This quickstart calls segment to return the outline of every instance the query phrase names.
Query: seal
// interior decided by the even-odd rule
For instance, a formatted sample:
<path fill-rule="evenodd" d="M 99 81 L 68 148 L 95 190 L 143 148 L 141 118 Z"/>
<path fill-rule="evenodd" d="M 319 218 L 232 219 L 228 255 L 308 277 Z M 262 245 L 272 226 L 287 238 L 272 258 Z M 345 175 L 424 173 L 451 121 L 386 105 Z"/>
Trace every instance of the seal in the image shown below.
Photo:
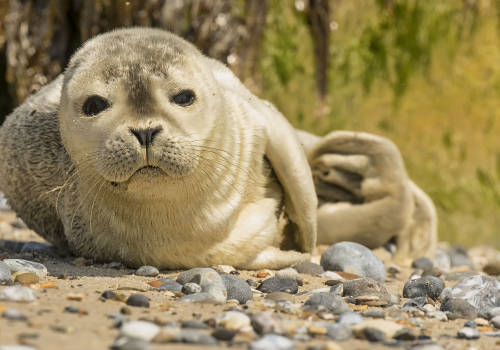
<path fill-rule="evenodd" d="M 317 226 L 320 244 L 333 244 L 343 240 L 359 242 L 371 248 L 393 241 L 398 247 L 398 256 L 414 258 L 432 253 L 436 235 L 435 211 L 431 200 L 409 180 L 397 147 L 387 139 L 363 133 L 335 131 L 322 138 L 293 128 L 272 104 L 260 99 L 247 90 L 228 68 L 219 62 L 204 56 L 191 44 L 165 30 L 133 28 L 113 31 L 93 38 L 75 53 L 64 73 L 27 100 L 10 115 L 0 130 L 0 186 L 12 207 L 28 226 L 59 248 L 103 262 L 119 261 L 130 267 L 152 265 L 162 269 L 181 269 L 222 264 L 244 269 L 280 268 L 308 260 L 316 242 Z"/>
<path fill-rule="evenodd" d="M 306 157 L 291 125 L 269 104 L 250 93 L 224 65 L 201 54 L 193 45 L 166 31 L 134 28 L 115 31 L 93 38 L 74 54 L 64 74 L 38 92 L 10 115 L 0 131 L 0 185 L 12 207 L 30 228 L 60 248 L 68 249 L 77 255 L 104 261 L 119 261 L 130 267 L 152 265 L 162 269 L 189 268 L 222 264 L 250 269 L 283 267 L 308 259 L 316 241 L 316 215 L 317 199 Z M 286 242 L 289 251 L 279 250 L 280 241 Z"/>

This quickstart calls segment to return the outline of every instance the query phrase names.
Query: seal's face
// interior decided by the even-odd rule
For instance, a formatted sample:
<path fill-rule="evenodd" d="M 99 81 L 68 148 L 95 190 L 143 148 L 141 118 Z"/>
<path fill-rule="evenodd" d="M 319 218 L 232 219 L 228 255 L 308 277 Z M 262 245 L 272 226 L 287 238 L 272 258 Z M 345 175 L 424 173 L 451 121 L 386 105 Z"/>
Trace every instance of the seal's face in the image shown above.
<path fill-rule="evenodd" d="M 165 186 L 179 178 L 190 176 L 196 171 L 202 151 L 217 125 L 216 120 L 222 109 L 221 97 L 210 70 L 205 68 L 201 54 L 188 43 L 166 32 L 153 30 L 139 33 L 125 30 L 111 33 L 93 39 L 75 54 L 65 75 L 61 100 L 60 120 L 63 143 L 79 171 L 88 177 L 101 177 L 115 187 L 142 190 L 160 182 Z"/>

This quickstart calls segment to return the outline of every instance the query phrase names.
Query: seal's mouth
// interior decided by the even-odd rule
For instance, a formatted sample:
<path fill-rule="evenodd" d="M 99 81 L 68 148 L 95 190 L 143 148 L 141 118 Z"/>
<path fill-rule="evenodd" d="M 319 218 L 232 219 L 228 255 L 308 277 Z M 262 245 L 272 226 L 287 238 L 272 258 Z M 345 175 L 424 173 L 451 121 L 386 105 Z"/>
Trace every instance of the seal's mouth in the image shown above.
<path fill-rule="evenodd" d="M 145 166 L 138 169 L 132 176 L 133 177 L 137 175 L 143 175 L 151 177 L 161 175 L 165 175 L 165 173 L 160 167 L 154 166 L 148 165 L 150 166 Z"/>

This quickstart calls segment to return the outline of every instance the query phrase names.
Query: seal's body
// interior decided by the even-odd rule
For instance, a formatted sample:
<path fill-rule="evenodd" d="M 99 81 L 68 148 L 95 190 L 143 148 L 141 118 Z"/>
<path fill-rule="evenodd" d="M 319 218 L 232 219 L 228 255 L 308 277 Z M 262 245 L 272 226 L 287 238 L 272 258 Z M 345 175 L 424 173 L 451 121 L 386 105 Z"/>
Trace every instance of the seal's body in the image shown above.
<path fill-rule="evenodd" d="M 250 269 L 279 268 L 309 259 L 309 253 L 316 245 L 316 224 L 318 219 L 322 243 L 330 244 L 347 239 L 374 247 L 395 238 L 401 247 L 419 239 L 411 238 L 412 219 L 416 217 L 434 227 L 428 216 L 417 214 L 412 189 L 397 148 L 388 140 L 361 133 L 334 132 L 323 139 L 294 129 L 273 106 L 251 94 L 226 66 L 199 53 L 195 47 L 171 33 L 155 29 L 134 28 L 115 31 L 91 39 L 73 56 L 65 73 L 30 98 L 9 116 L 0 131 L 0 185 L 11 205 L 28 226 L 57 246 L 71 251 L 78 255 L 103 261 L 119 261 L 131 267 L 151 265 L 166 269 L 199 267 L 221 264 Z M 435 232 L 417 225 L 418 235 L 435 236 Z M 402 248 L 405 257 L 413 255 L 410 248 Z M 318 200 L 316 190 L 320 199 L 320 216 L 316 215 Z"/>

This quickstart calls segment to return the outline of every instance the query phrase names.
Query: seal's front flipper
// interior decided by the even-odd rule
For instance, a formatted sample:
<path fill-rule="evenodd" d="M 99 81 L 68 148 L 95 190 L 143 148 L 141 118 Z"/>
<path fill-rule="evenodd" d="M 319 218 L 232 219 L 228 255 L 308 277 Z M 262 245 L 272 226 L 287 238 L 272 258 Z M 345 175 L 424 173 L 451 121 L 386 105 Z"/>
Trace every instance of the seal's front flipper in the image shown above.
<path fill-rule="evenodd" d="M 295 265 L 295 264 L 306 261 L 310 261 L 311 255 L 308 253 L 300 253 L 296 251 L 283 251 L 275 247 L 269 247 L 263 251 L 256 257 L 240 265 L 234 267 L 238 268 L 236 269 L 247 270 L 274 269 L 277 270 Z"/>

